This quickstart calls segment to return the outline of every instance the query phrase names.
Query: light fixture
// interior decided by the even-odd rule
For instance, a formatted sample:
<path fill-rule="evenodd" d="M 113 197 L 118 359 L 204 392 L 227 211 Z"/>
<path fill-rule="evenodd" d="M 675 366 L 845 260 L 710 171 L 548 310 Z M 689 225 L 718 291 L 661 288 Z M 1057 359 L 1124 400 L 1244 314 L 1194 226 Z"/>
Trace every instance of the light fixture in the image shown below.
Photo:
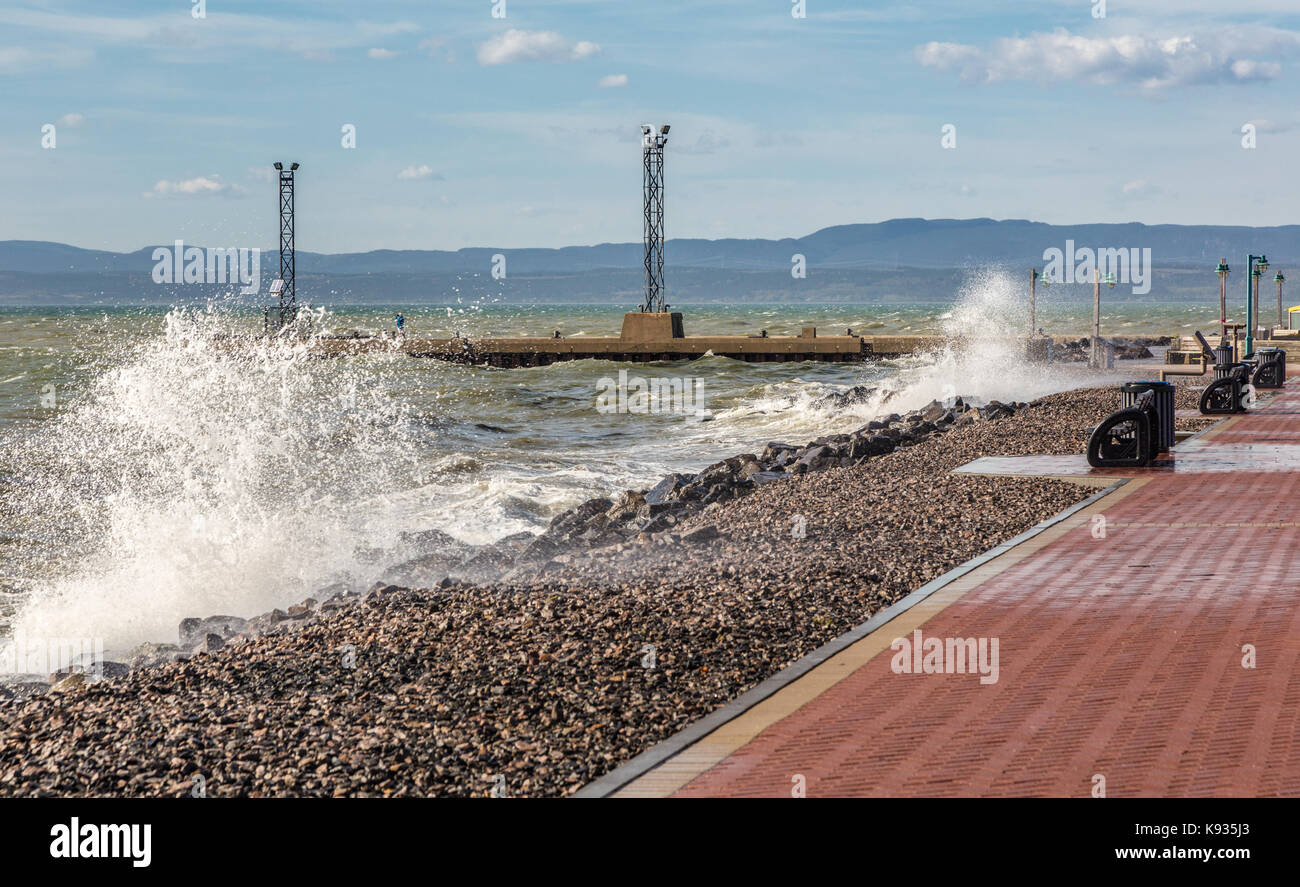
<path fill-rule="evenodd" d="M 1105 281 L 1109 288 L 1114 288 L 1116 284 L 1116 280 L 1113 272 L 1107 272 L 1105 277 Z"/>
<path fill-rule="evenodd" d="M 1262 277 L 1262 272 L 1261 268 L 1258 264 L 1251 273 L 1251 277 L 1257 280 Z"/>
<path fill-rule="evenodd" d="M 275 162 L 273 167 L 277 170 L 283 170 L 283 164 L 280 162 Z"/>
<path fill-rule="evenodd" d="M 1267 270 L 1268 266 L 1268 262 L 1266 256 L 1260 256 L 1256 263 L 1257 268 L 1261 271 Z"/>
<path fill-rule="evenodd" d="M 1219 262 L 1215 270 L 1215 271 L 1219 276 L 1224 277 L 1230 273 L 1230 268 L 1226 262 Z"/>
<path fill-rule="evenodd" d="M 290 167 L 290 171 L 294 171 L 298 169 L 300 165 L 298 162 L 293 162 Z"/>
<path fill-rule="evenodd" d="M 1285 281 L 1285 278 L 1282 272 L 1279 269 L 1274 278 L 1274 282 L 1281 283 Z"/>

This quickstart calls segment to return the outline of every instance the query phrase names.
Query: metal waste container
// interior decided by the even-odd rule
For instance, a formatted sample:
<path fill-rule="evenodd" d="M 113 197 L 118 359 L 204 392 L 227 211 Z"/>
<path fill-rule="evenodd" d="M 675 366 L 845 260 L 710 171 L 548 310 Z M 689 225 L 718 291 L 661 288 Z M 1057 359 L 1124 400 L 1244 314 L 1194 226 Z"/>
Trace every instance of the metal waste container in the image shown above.
<path fill-rule="evenodd" d="M 1234 350 L 1232 344 L 1224 337 L 1220 343 L 1214 350 L 1216 366 L 1225 366 L 1234 363 Z"/>
<path fill-rule="evenodd" d="M 1214 350 L 1215 357 L 1214 376 L 1215 380 L 1226 378 L 1231 374 L 1235 360 L 1234 348 L 1225 336 Z"/>
<path fill-rule="evenodd" d="M 1256 349 L 1255 355 L 1259 362 L 1254 381 L 1256 388 L 1280 388 L 1284 386 L 1286 371 L 1286 359 L 1287 353 L 1284 349 L 1275 347 L 1262 347 Z"/>
<path fill-rule="evenodd" d="M 1151 391 L 1153 395 L 1152 401 L 1156 416 L 1153 426 L 1156 448 L 1160 452 L 1167 452 L 1175 443 L 1175 419 L 1174 387 L 1171 383 L 1156 381 L 1138 381 L 1121 384 L 1122 409 L 1132 407 L 1143 392 Z"/>

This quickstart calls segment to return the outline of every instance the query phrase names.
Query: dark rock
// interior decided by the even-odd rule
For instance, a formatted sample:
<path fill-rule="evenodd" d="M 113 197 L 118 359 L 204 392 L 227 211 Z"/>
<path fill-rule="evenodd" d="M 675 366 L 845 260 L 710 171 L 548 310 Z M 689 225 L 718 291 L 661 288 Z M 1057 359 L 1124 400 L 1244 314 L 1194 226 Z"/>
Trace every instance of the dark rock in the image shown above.
<path fill-rule="evenodd" d="M 222 638 L 234 637 L 244 631 L 248 621 L 239 617 L 227 616 L 213 616 L 202 619 L 188 618 L 182 620 L 179 627 L 180 647 L 191 648 L 202 643 L 208 634 L 214 634 Z"/>
<path fill-rule="evenodd" d="M 868 402 L 877 389 L 873 387 L 862 385 L 858 385 L 841 392 L 834 392 L 819 398 L 812 403 L 814 407 L 820 409 L 849 407 Z"/>
<path fill-rule="evenodd" d="M 315 599 L 310 597 L 297 604 L 289 607 L 287 613 L 291 616 L 297 615 L 315 610 L 319 602 Z"/>
<path fill-rule="evenodd" d="M 182 651 L 178 645 L 159 643 L 142 643 L 125 655 L 126 663 L 131 669 L 154 667 L 168 663 L 179 657 Z"/>
<path fill-rule="evenodd" d="M 692 483 L 700 485 L 708 489 L 720 483 L 726 483 L 733 479 L 736 467 L 725 460 L 710 466 L 700 473 Z"/>
<path fill-rule="evenodd" d="M 683 474 L 672 474 L 665 477 L 645 494 L 644 502 L 653 505 L 662 503 L 674 498 L 678 491 L 693 479 L 693 475 Z"/>
<path fill-rule="evenodd" d="M 812 464 L 830 454 L 830 449 L 825 446 L 813 446 L 801 452 L 797 461 L 799 463 L 811 466 Z"/>
<path fill-rule="evenodd" d="M 925 421 L 932 423 L 939 419 L 946 411 L 944 405 L 937 401 L 933 401 L 919 411 L 920 418 Z"/>
<path fill-rule="evenodd" d="M 767 463 L 771 463 L 783 453 L 796 451 L 798 448 L 792 445 L 780 442 L 769 442 L 760 455 L 760 461 Z"/>
<path fill-rule="evenodd" d="M 562 546 L 551 535 L 544 534 L 534 538 L 518 556 L 518 561 L 525 562 L 543 561 L 548 560 L 560 551 Z"/>
<path fill-rule="evenodd" d="M 254 636 L 265 633 L 287 618 L 287 614 L 283 610 L 276 609 L 250 619 L 246 627 L 246 633 Z M 377 593 L 377 589 L 387 586 L 378 583 L 375 588 L 363 595 L 362 599 Z"/>
<path fill-rule="evenodd" d="M 613 502 L 606 497 L 598 497 L 585 501 L 576 507 L 558 515 L 552 520 L 548 528 L 547 535 L 563 537 L 569 533 L 582 527 L 594 516 L 607 511 L 613 507 Z"/>

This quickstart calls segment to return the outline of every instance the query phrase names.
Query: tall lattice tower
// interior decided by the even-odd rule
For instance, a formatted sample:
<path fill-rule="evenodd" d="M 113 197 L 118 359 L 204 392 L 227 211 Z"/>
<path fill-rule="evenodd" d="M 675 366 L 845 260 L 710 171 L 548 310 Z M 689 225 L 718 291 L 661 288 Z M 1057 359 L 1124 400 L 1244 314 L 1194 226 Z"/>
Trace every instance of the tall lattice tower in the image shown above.
<path fill-rule="evenodd" d="M 644 214 L 643 221 L 645 292 L 641 312 L 662 312 L 666 310 L 664 279 L 664 151 L 670 126 L 655 127 L 649 124 L 642 124 Z"/>
<path fill-rule="evenodd" d="M 274 162 L 274 168 L 278 171 L 280 219 L 280 262 L 279 277 L 272 287 L 272 292 L 279 295 L 278 315 L 280 328 L 292 321 L 297 312 L 296 293 L 295 239 L 295 173 L 301 164 L 292 162 L 287 170 L 282 162 Z"/>

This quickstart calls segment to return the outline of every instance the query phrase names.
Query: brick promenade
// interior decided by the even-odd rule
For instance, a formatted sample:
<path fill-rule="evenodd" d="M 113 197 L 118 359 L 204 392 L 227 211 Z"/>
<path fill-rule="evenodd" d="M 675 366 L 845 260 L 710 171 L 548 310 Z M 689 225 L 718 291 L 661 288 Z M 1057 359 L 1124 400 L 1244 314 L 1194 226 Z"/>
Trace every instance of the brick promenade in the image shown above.
<path fill-rule="evenodd" d="M 1106 796 L 1300 796 L 1300 390 L 1295 384 L 1256 412 L 1232 419 L 1175 450 L 1173 468 L 1112 473 L 1130 479 L 1127 484 L 899 616 L 622 789 L 621 795 L 788 796 L 802 785 L 809 796 L 1089 796 L 1103 779 Z M 973 663 L 962 673 L 895 673 L 893 639 L 943 640 L 949 669 L 947 639 L 987 639 L 998 643 L 997 683 L 982 683 Z"/>

